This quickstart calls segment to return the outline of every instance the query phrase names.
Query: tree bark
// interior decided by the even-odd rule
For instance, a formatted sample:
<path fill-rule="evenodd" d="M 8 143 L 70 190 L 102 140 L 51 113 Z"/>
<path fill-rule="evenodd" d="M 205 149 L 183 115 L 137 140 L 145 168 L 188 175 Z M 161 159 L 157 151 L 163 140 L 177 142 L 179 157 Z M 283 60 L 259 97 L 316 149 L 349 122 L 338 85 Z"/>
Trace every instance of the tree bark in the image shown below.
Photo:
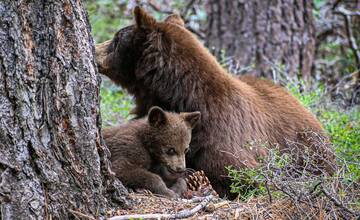
<path fill-rule="evenodd" d="M 220 56 L 222 49 L 226 56 L 233 56 L 236 62 L 241 66 L 253 66 L 255 71 L 256 75 L 261 76 L 272 77 L 271 67 L 276 65 L 291 75 L 299 74 L 306 78 L 310 75 L 311 68 L 313 63 L 315 43 L 315 39 L 314 20 L 312 14 L 312 5 L 311 1 L 303 0 L 283 1 L 285 0 L 263 0 L 241 1 L 223 0 L 219 1 L 213 0 L 208 0 L 207 5 L 208 21 L 208 25 L 206 37 L 206 44 L 209 48 L 213 49 L 216 55 Z"/>
<path fill-rule="evenodd" d="M 100 79 L 94 61 L 94 48 L 86 14 L 80 1 L 72 0 L 42 1 L 25 1 L 3 0 L 0 3 L 0 176 L 0 187 L 1 215 L 2 219 L 65 219 L 74 218 L 69 210 L 77 210 L 94 217 L 102 213 L 115 202 L 126 205 L 126 191 L 110 170 L 109 153 L 103 141 L 100 128 L 101 122 L 99 114 L 99 89 Z"/>

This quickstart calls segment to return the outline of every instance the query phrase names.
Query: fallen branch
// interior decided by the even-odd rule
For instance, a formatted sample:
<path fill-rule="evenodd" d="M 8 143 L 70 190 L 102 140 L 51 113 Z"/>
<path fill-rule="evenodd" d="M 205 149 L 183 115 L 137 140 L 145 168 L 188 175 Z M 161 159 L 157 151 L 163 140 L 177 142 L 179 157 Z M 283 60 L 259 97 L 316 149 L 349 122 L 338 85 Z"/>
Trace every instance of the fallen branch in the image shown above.
<path fill-rule="evenodd" d="M 181 200 L 185 203 L 196 203 L 200 202 L 204 200 L 204 197 L 196 197 L 198 196 L 195 197 L 191 199 L 183 199 Z"/>
<path fill-rule="evenodd" d="M 119 220 L 138 219 L 162 219 L 166 218 L 173 219 L 178 219 L 187 218 L 192 216 L 199 211 L 205 207 L 214 197 L 213 195 L 208 195 L 210 196 L 204 197 L 204 198 L 200 204 L 191 209 L 186 209 L 181 211 L 177 213 L 171 214 L 140 214 L 124 215 L 111 217 L 109 220 Z"/>
<path fill-rule="evenodd" d="M 208 212 L 213 212 L 219 208 L 226 205 L 229 206 L 229 202 L 227 201 L 223 201 L 215 204 L 211 203 L 209 203 L 205 208 L 205 210 Z"/>

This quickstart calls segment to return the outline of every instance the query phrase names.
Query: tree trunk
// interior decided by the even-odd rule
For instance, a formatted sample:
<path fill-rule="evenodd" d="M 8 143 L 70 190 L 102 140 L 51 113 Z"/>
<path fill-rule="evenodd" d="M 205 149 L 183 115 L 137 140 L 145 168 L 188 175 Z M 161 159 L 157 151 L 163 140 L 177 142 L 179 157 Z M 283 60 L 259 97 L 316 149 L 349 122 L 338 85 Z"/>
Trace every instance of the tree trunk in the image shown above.
<path fill-rule="evenodd" d="M 207 46 L 214 51 L 217 56 L 224 52 L 226 56 L 233 56 L 240 66 L 254 66 L 256 75 L 261 76 L 272 77 L 271 67 L 275 66 L 283 68 L 289 75 L 300 74 L 305 78 L 309 76 L 313 62 L 315 43 L 315 33 L 311 1 L 301 0 L 286 1 L 276 0 L 261 0 L 241 1 L 223 0 L 219 1 L 213 0 L 208 0 L 207 10 L 208 12 L 208 26 L 206 40 Z"/>
<path fill-rule="evenodd" d="M 109 151 L 105 146 L 101 135 L 99 109 L 99 85 L 100 81 L 94 61 L 94 48 L 86 14 L 80 1 L 72 0 L 42 1 L 25 1 L 3 0 L 0 3 L 0 175 L 0 195 L 2 219 L 66 219 L 73 218 L 71 210 L 77 210 L 92 216 L 104 213 L 105 209 L 116 202 L 124 205 L 126 201 L 126 191 L 119 181 L 115 179 L 109 167 Z"/>

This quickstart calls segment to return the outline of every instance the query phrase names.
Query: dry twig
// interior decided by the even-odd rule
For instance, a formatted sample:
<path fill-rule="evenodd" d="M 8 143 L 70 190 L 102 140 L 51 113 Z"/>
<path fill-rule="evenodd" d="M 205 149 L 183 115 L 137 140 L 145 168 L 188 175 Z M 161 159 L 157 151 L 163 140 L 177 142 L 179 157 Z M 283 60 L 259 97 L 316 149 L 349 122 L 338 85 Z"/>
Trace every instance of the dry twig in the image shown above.
<path fill-rule="evenodd" d="M 222 201 L 218 203 L 213 204 L 215 203 L 209 203 L 205 208 L 206 211 L 209 212 L 213 212 L 217 209 L 226 205 L 229 206 L 229 202 L 227 201 Z"/>

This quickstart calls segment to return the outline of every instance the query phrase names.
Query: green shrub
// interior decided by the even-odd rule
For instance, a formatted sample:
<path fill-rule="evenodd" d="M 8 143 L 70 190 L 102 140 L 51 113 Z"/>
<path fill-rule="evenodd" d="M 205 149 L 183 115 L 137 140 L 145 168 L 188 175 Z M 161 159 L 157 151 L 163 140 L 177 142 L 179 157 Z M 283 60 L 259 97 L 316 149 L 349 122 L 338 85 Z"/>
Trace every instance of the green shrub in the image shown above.
<path fill-rule="evenodd" d="M 238 194 L 240 200 L 245 201 L 255 196 L 264 195 L 266 192 L 264 176 L 262 174 L 261 169 L 257 168 L 246 168 L 238 170 L 230 166 L 229 165 L 226 169 L 228 173 L 229 178 L 231 179 L 230 192 L 233 193 Z"/>
<path fill-rule="evenodd" d="M 125 14 L 128 2 L 129 1 L 107 0 L 88 0 L 86 3 L 86 7 L 88 12 L 90 24 L 91 24 L 93 37 L 97 43 L 99 43 L 111 39 L 113 36 L 120 28 L 130 24 L 133 20 L 126 15 Z"/>
<path fill-rule="evenodd" d="M 131 96 L 130 96 L 122 90 L 115 86 L 109 86 L 110 82 L 103 83 L 100 91 L 101 101 L 100 105 L 101 109 L 101 114 L 103 122 L 103 126 L 108 126 L 117 124 L 122 123 L 126 120 L 130 118 L 129 114 L 131 109 L 133 108 L 133 102 Z"/>
<path fill-rule="evenodd" d="M 307 108 L 313 111 L 314 113 L 317 109 L 317 105 L 321 99 L 323 94 L 324 94 L 325 90 L 324 86 L 321 84 L 317 85 L 317 89 L 311 89 L 313 90 L 307 89 L 307 91 L 305 88 L 305 84 L 303 80 L 301 80 L 297 83 L 288 83 L 286 87 L 290 92 L 293 96 L 294 96 Z M 305 91 L 301 91 L 304 90 L 305 90 Z"/>
<path fill-rule="evenodd" d="M 269 149 L 269 154 L 271 158 L 272 164 L 277 169 L 266 168 L 262 166 L 255 168 L 245 168 L 238 170 L 230 166 L 226 167 L 228 175 L 231 180 L 230 191 L 232 193 L 238 194 L 240 200 L 245 201 L 249 200 L 251 198 L 255 197 L 268 195 L 268 189 L 270 190 L 267 185 L 268 183 L 265 177 L 266 176 L 280 175 L 274 173 L 273 174 L 274 170 L 280 170 L 284 168 L 290 164 L 291 158 L 290 160 L 289 155 L 285 154 L 281 155 L 278 150 L 274 149 Z M 272 196 L 278 196 L 279 194 L 273 192 Z M 266 159 L 267 164 L 270 160 Z"/>
<path fill-rule="evenodd" d="M 339 163 L 347 165 L 349 170 L 348 174 L 350 178 L 355 181 L 360 179 L 360 114 L 359 107 L 355 107 L 349 110 L 343 110 L 334 108 L 329 110 L 323 110 L 319 117 L 320 121 L 323 123 L 324 127 L 328 133 L 335 148 L 336 153 L 340 160 Z"/>

